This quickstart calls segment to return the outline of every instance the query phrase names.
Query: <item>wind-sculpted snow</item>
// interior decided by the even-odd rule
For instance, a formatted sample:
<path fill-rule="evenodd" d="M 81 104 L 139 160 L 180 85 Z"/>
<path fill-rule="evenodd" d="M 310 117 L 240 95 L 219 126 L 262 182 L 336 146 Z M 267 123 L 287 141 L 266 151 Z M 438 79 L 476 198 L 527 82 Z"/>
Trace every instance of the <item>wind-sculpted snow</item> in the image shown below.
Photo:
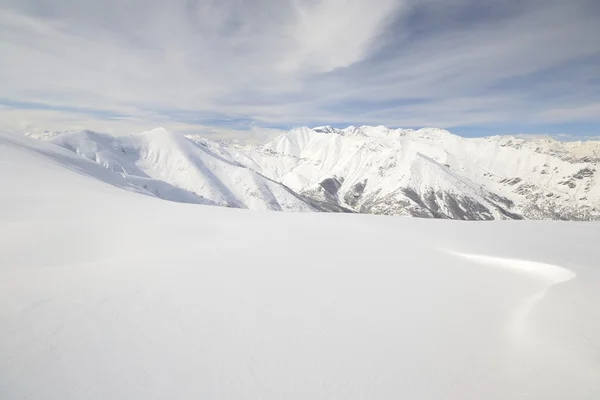
<path fill-rule="evenodd" d="M 451 252 L 451 254 L 486 265 L 505 269 L 537 278 L 545 282 L 549 285 L 552 285 L 568 281 L 576 277 L 575 273 L 565 268 L 559 266 L 543 263 L 524 260 L 512 259 L 473 254 L 455 253 Z"/>
<path fill-rule="evenodd" d="M 592 222 L 496 221 L 481 224 L 349 214 L 260 212 L 162 201 L 120 175 L 59 146 L 27 138 L 0 135 L 0 399 L 292 399 L 474 399 L 499 400 L 523 398 L 552 400 L 600 398 L 600 275 L 598 270 L 600 225 Z M 111 165 L 111 153 L 92 152 Z M 147 168 L 137 161 L 133 166 L 118 162 L 125 168 Z"/>
<path fill-rule="evenodd" d="M 514 309 L 512 319 L 508 324 L 508 330 L 521 337 L 526 334 L 532 335 L 528 331 L 528 317 L 548 293 L 552 286 L 569 281 L 576 278 L 576 274 L 568 269 L 555 265 L 545 263 L 523 260 L 472 254 L 467 254 L 454 252 L 450 252 L 450 254 L 487 266 L 505 269 L 509 271 L 531 277 L 539 280 L 545 285 L 540 291 L 525 299 Z M 536 340 L 530 337 L 529 340 Z"/>

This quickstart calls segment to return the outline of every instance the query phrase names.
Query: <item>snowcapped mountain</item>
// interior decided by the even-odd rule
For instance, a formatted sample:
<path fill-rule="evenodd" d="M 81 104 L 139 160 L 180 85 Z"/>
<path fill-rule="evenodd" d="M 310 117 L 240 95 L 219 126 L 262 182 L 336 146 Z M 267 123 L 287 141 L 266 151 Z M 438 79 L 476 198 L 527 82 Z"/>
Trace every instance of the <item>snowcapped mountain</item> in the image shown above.
<path fill-rule="evenodd" d="M 302 128 L 293 130 L 262 146 L 245 147 L 231 152 L 232 158 L 268 177 L 284 184 L 302 195 L 364 213 L 475 220 L 504 219 L 558 219 L 583 220 L 600 218 L 600 188 L 597 171 L 600 160 L 600 142 L 582 142 L 564 143 L 552 140 L 527 140 L 501 136 L 469 139 L 460 137 L 441 129 L 427 128 L 419 130 L 393 129 L 382 127 L 351 127 L 344 129 L 322 127 L 314 129 Z"/>
<path fill-rule="evenodd" d="M 548 139 L 527 140 L 511 137 L 462 138 L 442 129 L 428 128 L 416 130 L 364 126 L 339 129 L 326 126 L 312 129 L 304 128 L 292 130 L 266 144 L 241 146 L 225 142 L 215 142 L 194 136 L 184 137 L 168 133 L 163 128 L 122 138 L 86 131 L 46 134 L 39 137 L 76 152 L 121 175 L 134 184 L 147 188 L 166 199 L 263 210 L 304 211 L 349 211 L 362 213 L 471 220 L 512 219 L 550 219 L 581 220 L 600 219 L 600 188 L 597 171 L 600 163 L 600 142 L 560 142 Z M 185 191 L 184 201 L 178 191 Z"/>
<path fill-rule="evenodd" d="M 295 211 L 319 211 L 320 209 L 301 198 L 289 189 L 231 160 L 223 158 L 206 147 L 183 136 L 170 133 L 161 128 L 139 134 L 118 137 L 89 131 L 74 131 L 58 133 L 48 133 L 37 137 L 61 146 L 97 163 L 118 174 L 133 184 L 150 191 L 158 197 L 173 201 L 217 205 L 238 208 L 248 208 L 258 210 Z"/>

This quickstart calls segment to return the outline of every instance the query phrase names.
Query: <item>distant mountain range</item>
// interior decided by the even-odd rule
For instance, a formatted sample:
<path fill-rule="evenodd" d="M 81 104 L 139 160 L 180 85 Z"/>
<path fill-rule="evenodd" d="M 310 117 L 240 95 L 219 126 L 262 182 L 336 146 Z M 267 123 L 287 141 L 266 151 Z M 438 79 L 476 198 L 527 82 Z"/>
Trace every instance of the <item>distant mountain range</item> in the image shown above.
<path fill-rule="evenodd" d="M 506 136 L 463 138 L 441 129 L 429 128 L 415 130 L 365 126 L 340 129 L 327 127 L 293 129 L 264 145 L 241 145 L 223 141 L 211 141 L 195 135 L 183 136 L 170 133 L 161 128 L 139 134 L 118 137 L 89 131 L 49 132 L 30 136 L 56 144 L 100 164 L 123 177 L 142 192 L 167 200 L 260 210 L 348 212 L 468 220 L 523 219 L 600 220 L 600 188 L 598 184 L 600 164 L 600 142 L 561 142 L 549 139 L 523 139 Z"/>

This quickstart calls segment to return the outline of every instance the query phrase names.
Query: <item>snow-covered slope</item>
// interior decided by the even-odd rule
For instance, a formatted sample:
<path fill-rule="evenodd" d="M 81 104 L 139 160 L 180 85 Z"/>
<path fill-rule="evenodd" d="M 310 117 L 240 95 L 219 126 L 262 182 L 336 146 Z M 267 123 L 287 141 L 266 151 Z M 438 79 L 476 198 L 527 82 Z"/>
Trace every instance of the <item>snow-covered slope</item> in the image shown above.
<path fill-rule="evenodd" d="M 162 191 L 158 184 L 165 183 L 192 193 L 206 202 L 223 206 L 239 208 L 249 208 L 258 210 L 293 211 L 312 211 L 317 210 L 283 185 L 272 181 L 233 161 L 223 158 L 212 152 L 207 148 L 179 135 L 172 134 L 161 128 L 144 133 L 119 137 L 88 131 L 75 131 L 46 135 L 41 138 L 63 147 L 100 164 L 111 171 L 118 173 L 131 182 L 145 188 L 151 185 L 159 197 L 179 201 L 179 197 L 172 198 L 169 192 Z"/>
<path fill-rule="evenodd" d="M 440 129 L 394 130 L 383 127 L 351 127 L 341 130 L 328 127 L 311 129 L 305 128 L 293 130 L 264 145 L 231 150 L 232 158 L 270 178 L 283 183 L 303 195 L 349 208 L 362 213 L 387 214 L 459 219 L 562 219 L 583 220 L 600 218 L 600 187 L 598 183 L 600 158 L 600 142 L 563 143 L 552 140 L 526 140 L 509 137 L 494 137 L 470 139 L 462 138 Z"/>
<path fill-rule="evenodd" d="M 139 189 L 117 174 L 60 147 L 30 139 L 0 135 L 0 399 L 282 399 L 521 399 L 600 399 L 600 270 L 599 223 L 512 221 L 471 224 L 448 221 L 315 213 L 268 213 L 168 202 L 135 192 Z"/>

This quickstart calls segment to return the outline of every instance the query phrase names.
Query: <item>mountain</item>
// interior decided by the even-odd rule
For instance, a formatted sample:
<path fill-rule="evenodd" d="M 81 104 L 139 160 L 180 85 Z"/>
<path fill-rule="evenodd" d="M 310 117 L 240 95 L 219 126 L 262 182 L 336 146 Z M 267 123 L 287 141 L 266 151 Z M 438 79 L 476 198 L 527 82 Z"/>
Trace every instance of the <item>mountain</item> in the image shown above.
<path fill-rule="evenodd" d="M 428 128 L 417 130 L 365 126 L 339 129 L 326 126 L 312 129 L 306 128 L 294 129 L 266 144 L 241 146 L 232 143 L 211 141 L 195 136 L 184 137 L 167 133 L 163 128 L 122 138 L 85 131 L 43 135 L 43 138 L 98 162 L 134 183 L 156 186 L 161 182 L 200 197 L 200 202 L 250 209 L 292 211 L 335 211 L 467 220 L 526 219 L 600 220 L 600 188 L 598 184 L 600 164 L 600 142 L 560 142 L 549 139 L 528 140 L 505 136 L 478 138 L 462 138 L 442 129 Z M 179 200 L 180 195 L 169 196 L 155 189 L 163 198 Z"/>
<path fill-rule="evenodd" d="M 97 152 L 101 165 L 62 147 L 24 137 L 0 134 L 0 399 L 50 400 L 101 399 L 288 399 L 293 400 L 366 399 L 487 399 L 599 399 L 600 389 L 600 245 L 600 224 L 545 221 L 494 221 L 483 224 L 412 218 L 386 218 L 353 214 L 260 212 L 163 201 L 102 165 L 113 161 L 106 152 Z M 140 151 L 145 140 L 137 137 L 117 140 L 118 146 L 132 140 L 132 151 Z M 125 167 L 152 170 L 133 154 Z"/>
<path fill-rule="evenodd" d="M 139 134 L 118 137 L 89 131 L 79 131 L 48 133 L 37 137 L 72 151 L 107 168 L 133 184 L 148 190 L 157 196 L 168 200 L 260 210 L 293 211 L 321 211 L 319 207 L 311 204 L 284 186 L 265 177 L 231 160 L 219 156 L 206 147 L 196 143 L 185 137 L 167 132 L 162 127 Z"/>
<path fill-rule="evenodd" d="M 293 130 L 264 145 L 233 149 L 230 157 L 305 196 L 341 206 L 361 213 L 475 220 L 506 219 L 551 219 L 584 220 L 600 218 L 600 185 L 598 185 L 600 164 L 600 142 L 566 143 L 546 139 L 527 140 L 511 137 L 463 138 L 440 129 L 427 128 L 419 130 L 393 129 L 382 127 L 351 127 L 344 129 L 322 127 L 313 129 L 305 128 Z"/>

